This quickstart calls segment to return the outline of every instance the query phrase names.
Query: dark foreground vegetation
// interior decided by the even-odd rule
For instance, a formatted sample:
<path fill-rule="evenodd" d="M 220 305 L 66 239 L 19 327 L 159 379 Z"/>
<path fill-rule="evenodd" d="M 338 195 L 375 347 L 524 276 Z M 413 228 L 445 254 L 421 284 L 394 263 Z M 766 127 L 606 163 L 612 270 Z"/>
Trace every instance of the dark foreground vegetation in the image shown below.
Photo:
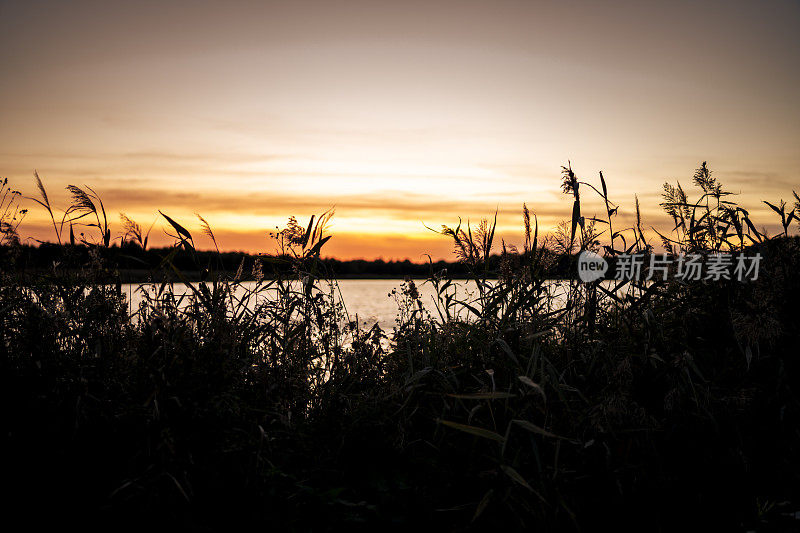
<path fill-rule="evenodd" d="M 365 329 L 349 319 L 321 255 L 327 214 L 302 226 L 293 221 L 275 237 L 280 254 L 241 265 L 232 275 L 221 273 L 215 258 L 196 254 L 192 234 L 169 217 L 177 245 L 158 262 L 181 282 L 182 268 L 203 273 L 186 297 L 175 296 L 172 283 L 159 283 L 132 316 L 114 278 L 118 274 L 108 254 L 112 239 L 100 198 L 89 189 L 70 188 L 74 201 L 62 219 L 51 206 L 41 182 L 39 204 L 51 214 L 61 257 L 36 275 L 20 274 L 17 196 L 4 186 L 1 197 L 3 261 L 0 289 L 0 351 L 4 396 L 2 481 L 9 492 L 4 519 L 115 530 L 131 528 L 226 531 L 250 526 L 288 531 L 361 529 L 482 530 L 796 530 L 800 499 L 800 407 L 798 403 L 800 322 L 800 238 L 792 236 L 800 205 L 772 204 L 784 231 L 768 237 L 717 183 L 704 164 L 694 176 L 697 200 L 689 199 L 680 186 L 665 185 L 663 205 L 675 228 L 657 244 L 673 252 L 747 251 L 764 255 L 757 280 L 621 282 L 617 285 L 569 281 L 561 298 L 553 295 L 545 274 L 560 257 L 588 248 L 611 258 L 626 252 L 652 252 L 637 209 L 634 227 L 619 229 L 602 174 L 596 186 L 579 180 L 568 167 L 564 172 L 563 190 L 572 197 L 572 216 L 557 235 L 541 237 L 534 216 L 524 209 L 525 244 L 518 249 L 494 242 L 494 224 L 442 229 L 478 288 L 474 300 L 456 301 L 449 276 L 431 266 L 428 281 L 440 296 L 432 306 L 422 301 L 412 280 L 402 286 L 395 330 Z M 601 217 L 581 215 L 581 194 L 600 194 L 606 207 Z M 124 221 L 124 245 L 147 248 L 146 235 L 134 221 Z M 178 250 L 197 264 L 175 266 Z M 494 243 L 500 252 L 498 263 L 487 264 Z M 249 275 L 259 283 L 241 285 Z"/>

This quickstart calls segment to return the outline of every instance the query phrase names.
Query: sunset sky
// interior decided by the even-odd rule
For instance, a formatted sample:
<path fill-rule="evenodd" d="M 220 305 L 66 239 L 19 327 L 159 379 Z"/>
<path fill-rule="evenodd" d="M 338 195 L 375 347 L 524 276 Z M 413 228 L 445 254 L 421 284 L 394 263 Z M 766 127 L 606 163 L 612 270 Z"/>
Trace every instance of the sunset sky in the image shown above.
<path fill-rule="evenodd" d="M 119 211 L 149 227 L 160 209 L 196 232 L 198 211 L 209 221 L 225 249 L 271 251 L 266 234 L 294 214 L 301 220 L 336 206 L 326 256 L 376 258 L 449 257 L 450 243 L 423 227 L 457 224 L 459 216 L 474 222 L 499 210 L 499 233 L 512 242 L 519 236 L 521 203 L 527 202 L 546 230 L 571 214 L 571 202 L 559 191 L 559 168 L 570 160 L 579 176 L 594 182 L 602 169 L 622 216 L 629 216 L 638 192 L 647 225 L 661 226 L 667 221 L 658 208 L 661 186 L 667 180 L 688 185 L 694 169 L 705 159 L 720 180 L 764 223 L 772 221 L 760 200 L 790 200 L 791 190 L 800 188 L 800 2 L 524 2 L 520 1 L 222 2 L 0 1 L 0 174 L 28 196 L 35 193 L 33 170 L 38 170 L 56 206 L 67 207 L 66 184 L 89 185 L 101 194 L 119 236 Z M 31 211 L 21 229 L 23 235 L 50 239 L 42 209 L 27 201 Z M 168 243 L 162 218 L 152 230 L 155 243 Z"/>

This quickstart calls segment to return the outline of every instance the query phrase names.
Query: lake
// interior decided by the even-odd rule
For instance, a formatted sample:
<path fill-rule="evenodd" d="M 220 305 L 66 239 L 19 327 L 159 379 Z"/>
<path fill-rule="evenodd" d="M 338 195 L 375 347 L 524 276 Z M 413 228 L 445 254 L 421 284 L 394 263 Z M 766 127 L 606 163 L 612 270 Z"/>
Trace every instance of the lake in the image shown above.
<path fill-rule="evenodd" d="M 351 320 L 358 319 L 361 324 L 370 327 L 377 322 L 382 329 L 389 330 L 394 326 L 398 311 L 398 303 L 396 299 L 401 297 L 402 279 L 344 279 L 338 281 L 339 289 Z M 433 304 L 435 291 L 432 285 L 422 280 L 415 280 L 423 303 L 427 310 L 435 315 L 436 311 Z M 474 282 L 463 280 L 454 283 L 453 290 L 459 299 L 468 298 L 476 293 L 476 286 Z M 127 294 L 131 309 L 137 309 L 143 297 L 138 290 L 141 284 L 124 284 L 123 291 Z M 549 283 L 552 292 L 558 298 L 564 282 L 554 280 Z M 176 283 L 174 291 L 177 295 L 188 291 L 186 287 Z M 251 289 L 255 286 L 255 282 L 243 282 L 242 286 Z M 391 293 L 395 290 L 396 294 Z"/>

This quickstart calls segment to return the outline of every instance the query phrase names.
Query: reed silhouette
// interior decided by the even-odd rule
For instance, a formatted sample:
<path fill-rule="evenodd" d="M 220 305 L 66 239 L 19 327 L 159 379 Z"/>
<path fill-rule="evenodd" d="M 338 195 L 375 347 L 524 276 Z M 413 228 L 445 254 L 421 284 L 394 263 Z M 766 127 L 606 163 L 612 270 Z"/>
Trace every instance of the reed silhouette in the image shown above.
<path fill-rule="evenodd" d="M 700 196 L 693 201 L 680 184 L 665 184 L 662 205 L 675 227 L 667 234 L 645 229 L 636 199 L 630 228 L 616 220 L 622 207 L 611 200 L 603 173 L 596 185 L 578 177 L 569 164 L 563 169 L 562 188 L 573 204 L 559 231 L 543 236 L 534 213 L 523 205 L 521 248 L 495 241 L 496 219 L 441 229 L 477 292 L 467 298 L 454 290 L 456 279 L 431 261 L 426 281 L 407 280 L 396 293 L 399 314 L 392 332 L 362 326 L 342 301 L 330 263 L 322 259 L 331 211 L 302 224 L 293 218 L 272 236 L 276 252 L 243 261 L 231 272 L 220 252 L 199 253 L 187 227 L 162 212 L 176 243 L 160 255 L 138 309 L 129 312 L 113 255 L 148 247 L 148 230 L 123 214 L 118 248 L 99 194 L 89 188 L 69 187 L 72 200 L 59 219 L 37 174 L 38 202 L 52 221 L 58 259 L 46 270 L 27 271 L 19 260 L 20 196 L 2 182 L 0 212 L 2 243 L 0 298 L 0 349 L 6 398 L 4 480 L 13 493 L 8 508 L 33 524 L 50 520 L 90 527 L 177 527 L 204 531 L 256 525 L 305 530 L 398 528 L 591 530 L 738 529 L 788 531 L 797 526 L 800 450 L 798 380 L 800 238 L 794 233 L 800 206 L 770 202 L 783 230 L 774 236 L 760 230 L 703 163 L 692 178 Z M 653 233 L 668 253 L 760 252 L 764 258 L 757 280 L 689 280 L 549 281 L 554 265 L 571 265 L 576 251 L 591 250 L 613 261 L 626 253 L 653 254 Z M 585 194 L 599 194 L 605 214 L 586 216 Z M 419 282 L 435 287 L 433 306 L 419 298 Z M 212 229 L 201 216 L 202 231 L 217 245 Z"/>

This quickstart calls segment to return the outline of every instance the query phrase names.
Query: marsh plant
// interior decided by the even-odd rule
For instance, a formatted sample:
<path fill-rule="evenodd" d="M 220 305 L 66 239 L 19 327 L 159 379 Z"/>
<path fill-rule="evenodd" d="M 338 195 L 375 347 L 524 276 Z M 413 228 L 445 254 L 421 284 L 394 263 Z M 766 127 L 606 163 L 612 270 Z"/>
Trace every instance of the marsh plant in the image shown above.
<path fill-rule="evenodd" d="M 14 509 L 54 508 L 61 523 L 179 526 L 184 529 L 223 529 L 246 524 L 277 524 L 292 530 L 423 526 L 459 530 L 506 529 L 599 530 L 603 528 L 669 530 L 686 525 L 781 530 L 799 508 L 797 361 L 800 246 L 793 229 L 800 203 L 768 202 L 781 221 L 775 236 L 759 229 L 703 163 L 692 178 L 699 198 L 693 201 L 680 184 L 665 184 L 662 205 L 673 225 L 671 232 L 646 228 L 636 198 L 629 214 L 611 198 L 603 173 L 595 184 L 579 177 L 569 164 L 562 171 L 562 190 L 572 201 L 571 215 L 551 235 L 541 233 L 535 213 L 523 205 L 521 243 L 496 242 L 496 218 L 441 228 L 470 277 L 472 291 L 464 291 L 447 271 L 431 268 L 428 280 L 436 295 L 431 305 L 422 302 L 417 281 L 408 280 L 392 294 L 398 305 L 397 326 L 387 332 L 349 315 L 332 273 L 322 260 L 331 211 L 302 224 L 294 218 L 271 234 L 272 249 L 233 271 L 223 267 L 222 254 L 199 255 L 192 232 L 163 212 L 159 214 L 175 244 L 154 263 L 138 309 L 128 309 L 114 257 L 130 247 L 146 250 L 150 231 L 123 214 L 116 239 L 100 197 L 92 188 L 68 187 L 72 203 L 61 211 L 52 205 L 37 174 L 38 203 L 49 215 L 60 256 L 47 270 L 28 271 L 17 253 L 20 194 L 0 188 L 4 266 L 0 298 L 0 344 L 9 412 L 5 426 L 7 483 L 15 489 Z M 765 258 L 758 281 L 666 279 L 581 282 L 576 279 L 551 280 L 555 272 L 572 271 L 577 253 L 588 249 L 612 263 L 620 254 L 654 253 L 653 234 L 667 253 L 758 250 Z M 604 212 L 587 216 L 586 194 L 597 195 Z M 220 252 L 211 226 L 200 216 L 201 231 Z M 191 280 L 180 263 L 200 275 Z"/>

